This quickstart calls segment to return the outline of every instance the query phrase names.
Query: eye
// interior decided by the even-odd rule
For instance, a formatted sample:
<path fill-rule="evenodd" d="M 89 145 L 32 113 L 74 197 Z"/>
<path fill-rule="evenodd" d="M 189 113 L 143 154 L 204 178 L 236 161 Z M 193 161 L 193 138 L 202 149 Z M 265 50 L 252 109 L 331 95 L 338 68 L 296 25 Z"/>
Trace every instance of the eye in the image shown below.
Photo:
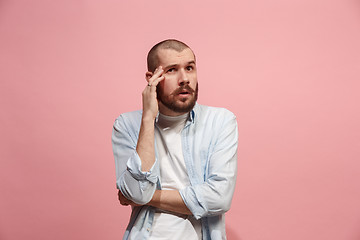
<path fill-rule="evenodd" d="M 187 66 L 186 69 L 187 71 L 191 71 L 195 68 L 192 66 Z"/>
<path fill-rule="evenodd" d="M 170 73 L 175 71 L 175 68 L 171 68 L 167 70 L 166 73 Z"/>

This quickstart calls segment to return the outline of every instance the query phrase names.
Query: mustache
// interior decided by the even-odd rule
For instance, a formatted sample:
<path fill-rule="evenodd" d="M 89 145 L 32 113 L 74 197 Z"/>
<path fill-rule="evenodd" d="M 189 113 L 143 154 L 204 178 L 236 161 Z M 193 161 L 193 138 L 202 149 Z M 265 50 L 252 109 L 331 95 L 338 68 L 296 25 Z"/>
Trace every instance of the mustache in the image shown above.
<path fill-rule="evenodd" d="M 186 91 L 190 93 L 194 93 L 195 91 L 195 90 L 191 88 L 188 84 L 185 85 L 180 87 L 175 90 L 174 90 L 172 94 L 175 95 L 179 94 L 184 91 Z"/>

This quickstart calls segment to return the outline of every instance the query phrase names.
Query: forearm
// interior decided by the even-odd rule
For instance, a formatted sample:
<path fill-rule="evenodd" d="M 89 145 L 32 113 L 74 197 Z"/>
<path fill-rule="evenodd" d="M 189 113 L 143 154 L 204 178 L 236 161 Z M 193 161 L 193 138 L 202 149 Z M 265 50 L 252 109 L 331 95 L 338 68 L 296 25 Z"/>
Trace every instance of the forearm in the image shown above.
<path fill-rule="evenodd" d="M 154 119 L 150 117 L 144 116 L 143 116 L 140 129 L 136 150 L 141 160 L 141 171 L 142 171 L 146 172 L 150 170 L 153 165 L 155 161 L 154 135 Z"/>
<path fill-rule="evenodd" d="M 164 210 L 177 213 L 188 215 L 192 215 L 191 211 L 188 209 L 183 200 L 178 190 L 156 190 L 151 201 L 148 204 L 148 205 Z"/>
<path fill-rule="evenodd" d="M 213 216 L 223 214 L 229 210 L 230 208 L 235 185 L 235 178 L 230 178 L 224 182 L 222 179 L 216 180 L 208 180 L 208 181 L 198 185 L 190 186 L 180 190 L 180 194 L 184 200 L 185 204 L 192 213 L 197 220 L 203 217 Z"/>

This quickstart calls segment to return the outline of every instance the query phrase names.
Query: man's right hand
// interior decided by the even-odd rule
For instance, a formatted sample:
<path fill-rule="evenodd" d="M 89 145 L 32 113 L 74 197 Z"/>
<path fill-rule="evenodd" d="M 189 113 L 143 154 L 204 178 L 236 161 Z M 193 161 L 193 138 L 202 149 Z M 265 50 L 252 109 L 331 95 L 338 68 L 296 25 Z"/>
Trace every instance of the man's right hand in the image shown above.
<path fill-rule="evenodd" d="M 143 107 L 143 118 L 151 120 L 155 119 L 158 113 L 158 103 L 157 99 L 156 88 L 159 82 L 163 80 L 164 80 L 163 71 L 162 67 L 160 66 L 153 72 L 155 73 L 148 72 L 147 71 L 146 76 L 148 83 L 148 84 L 142 93 Z"/>
<path fill-rule="evenodd" d="M 150 170 L 153 165 L 155 161 L 155 157 L 154 128 L 154 122 L 159 110 L 157 97 L 156 92 L 156 87 L 160 81 L 164 80 L 163 71 L 162 67 L 160 65 L 153 73 L 149 72 L 146 73 L 146 78 L 148 82 L 148 87 L 147 85 L 142 94 L 143 100 L 143 109 L 142 118 L 136 150 L 141 160 L 141 171 L 146 172 Z"/>

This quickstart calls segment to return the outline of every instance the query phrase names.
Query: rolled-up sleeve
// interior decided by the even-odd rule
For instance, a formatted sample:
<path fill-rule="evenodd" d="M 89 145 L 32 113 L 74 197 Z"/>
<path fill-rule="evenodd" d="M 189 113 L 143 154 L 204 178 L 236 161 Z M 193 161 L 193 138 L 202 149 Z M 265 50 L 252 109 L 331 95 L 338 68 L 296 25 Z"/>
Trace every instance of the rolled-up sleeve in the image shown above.
<path fill-rule="evenodd" d="M 235 187 L 237 171 L 237 158 L 238 136 L 236 117 L 231 113 L 230 118 L 228 114 L 227 121 L 224 121 L 221 127 L 212 152 L 208 160 L 206 168 L 207 174 L 205 174 L 206 178 L 204 182 L 200 184 L 190 186 L 180 190 L 180 193 L 185 203 L 196 219 L 222 214 L 229 210 L 231 203 Z"/>
<path fill-rule="evenodd" d="M 122 116 L 121 116 L 115 120 L 112 133 L 112 144 L 115 162 L 116 172 L 116 183 L 118 188 L 126 198 L 138 204 L 145 204 L 150 201 L 156 189 L 156 184 L 158 180 L 159 170 L 157 159 L 151 169 L 147 172 L 141 171 L 141 160 L 136 151 L 138 133 L 140 126 L 135 126 L 130 118 L 128 121 Z"/>

